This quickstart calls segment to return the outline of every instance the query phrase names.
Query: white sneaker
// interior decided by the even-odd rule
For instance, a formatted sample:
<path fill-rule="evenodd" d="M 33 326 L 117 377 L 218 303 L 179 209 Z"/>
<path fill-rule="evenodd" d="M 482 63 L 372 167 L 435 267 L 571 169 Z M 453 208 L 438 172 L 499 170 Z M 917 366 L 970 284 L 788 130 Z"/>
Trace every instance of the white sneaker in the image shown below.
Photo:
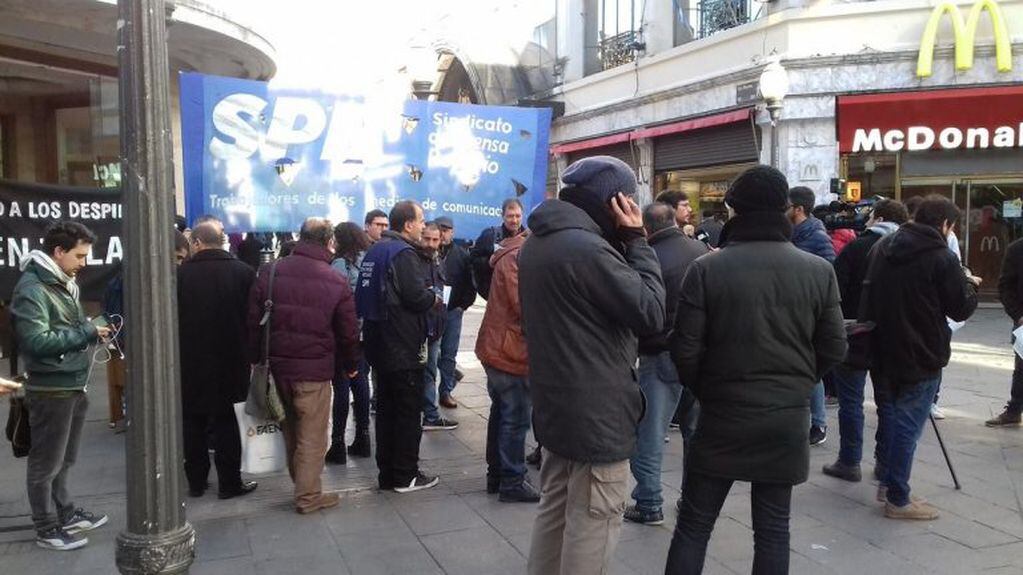
<path fill-rule="evenodd" d="M 932 404 L 931 408 L 930 413 L 933 418 L 937 420 L 942 420 L 946 418 L 946 416 L 942 408 L 941 408 L 936 404 Z"/>

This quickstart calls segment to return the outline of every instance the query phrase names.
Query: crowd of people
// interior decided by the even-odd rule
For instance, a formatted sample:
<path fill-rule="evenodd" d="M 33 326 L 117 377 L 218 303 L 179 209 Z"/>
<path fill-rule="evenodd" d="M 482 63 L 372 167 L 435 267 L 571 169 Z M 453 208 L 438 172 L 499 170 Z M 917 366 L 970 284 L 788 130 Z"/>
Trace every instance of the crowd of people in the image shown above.
<path fill-rule="evenodd" d="M 965 321 L 976 309 L 979 280 L 962 267 L 948 240 L 960 212 L 947 198 L 929 195 L 909 207 L 889 198 L 876 203 L 864 233 L 836 242 L 813 213 L 814 191 L 789 187 L 783 174 L 767 166 L 752 167 L 733 181 L 725 197 L 731 216 L 723 223 L 712 213 L 690 231 L 692 208 L 682 192 L 667 192 L 642 209 L 635 203 L 636 177 L 627 164 L 607 156 L 579 159 L 564 171 L 559 197 L 542 202 L 526 217 L 518 199 L 505 201 L 500 224 L 485 229 L 470 249 L 455 240 L 455 223 L 445 215 L 427 223 L 421 205 L 409 200 L 367 214 L 362 224 L 309 218 L 275 260 L 253 266 L 230 252 L 221 221 L 201 217 L 179 241 L 178 295 L 185 475 L 192 498 L 207 493 L 212 448 L 220 499 L 244 496 L 258 487 L 241 476 L 241 441 L 232 406 L 246 399 L 252 363 L 268 359 L 285 410 L 283 430 L 296 512 L 306 514 L 338 505 L 340 497 L 321 488 L 323 466 L 375 454 L 378 488 L 406 494 L 435 486 L 439 480 L 418 465 L 423 431 L 455 429 L 457 363 L 464 314 L 480 296 L 488 301 L 473 350 L 484 367 L 491 402 L 486 443 L 486 491 L 506 503 L 539 503 L 527 566 L 531 575 L 603 573 L 612 557 L 623 520 L 656 526 L 664 521 L 661 479 L 664 439 L 674 421 L 684 432 L 684 476 L 666 574 L 700 573 L 717 516 L 734 481 L 751 482 L 756 574 L 788 572 L 791 489 L 809 477 L 809 448 L 826 440 L 825 381 L 838 400 L 839 458 L 821 472 L 841 480 L 861 481 L 864 389 L 869 372 L 878 414 L 874 470 L 886 518 L 935 519 L 938 510 L 910 494 L 913 454 L 950 356 L 950 322 Z M 86 544 L 82 534 L 107 522 L 106 516 L 75 508 L 66 481 L 82 435 L 91 344 L 109 346 L 111 427 L 123 430 L 123 338 L 123 283 L 115 277 L 104 303 L 110 326 L 84 316 L 74 279 L 95 237 L 81 224 L 60 221 L 49 229 L 43 248 L 28 255 L 11 307 L 26 370 L 33 443 L 28 465 L 28 494 L 40 546 L 68 550 Z M 1007 313 L 1023 324 L 1023 243 L 1010 247 L 1000 288 Z M 1023 399 L 1023 368 L 1018 357 L 1011 402 L 988 426 L 1019 425 Z M 530 427 L 543 450 L 539 486 L 527 479 L 526 437 Z M 353 411 L 354 438 L 346 445 L 349 410 Z"/>

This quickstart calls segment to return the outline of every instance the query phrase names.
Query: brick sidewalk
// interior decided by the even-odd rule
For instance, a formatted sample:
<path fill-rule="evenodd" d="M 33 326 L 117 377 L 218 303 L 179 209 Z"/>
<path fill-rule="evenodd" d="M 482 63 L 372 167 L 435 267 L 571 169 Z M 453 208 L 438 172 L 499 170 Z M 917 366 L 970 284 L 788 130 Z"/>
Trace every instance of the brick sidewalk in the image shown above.
<path fill-rule="evenodd" d="M 295 515 L 290 506 L 290 482 L 284 473 L 260 478 L 260 490 L 243 500 L 218 501 L 214 495 L 185 502 L 199 538 L 194 574 L 434 574 L 523 573 L 535 507 L 527 504 L 501 504 L 485 493 L 484 453 L 488 402 L 482 372 L 471 351 L 482 310 L 475 307 L 467 316 L 459 363 L 469 369 L 454 395 L 462 407 L 445 412 L 462 423 L 457 430 L 425 433 L 422 448 L 423 468 L 442 477 L 436 489 L 403 496 L 374 491 L 374 462 L 352 459 L 346 467 L 327 467 L 324 486 L 344 493 L 341 507 L 307 517 Z M 812 450 L 810 482 L 795 488 L 792 517 L 792 574 L 1017 574 L 1023 572 L 1023 522 L 1020 495 L 1023 484 L 1023 430 L 990 430 L 982 422 L 1002 408 L 1008 391 L 1013 359 L 1007 340 L 1008 324 L 1000 310 L 984 309 L 955 337 L 953 364 L 946 373 L 940 400 L 950 418 L 939 423 L 964 487 L 956 493 L 932 431 L 925 430 L 913 472 L 913 490 L 943 510 L 941 520 L 913 523 L 884 520 L 871 483 L 849 484 L 823 476 L 819 467 L 834 460 L 838 444 L 836 412 L 829 411 L 831 427 L 828 443 Z M 71 553 L 45 552 L 34 547 L 24 492 L 24 459 L 13 460 L 6 444 L 0 458 L 0 562 L 4 573 L 114 574 L 114 539 L 124 524 L 124 439 L 107 431 L 104 373 L 98 369 L 89 392 L 92 404 L 82 453 L 71 482 L 80 505 L 110 514 L 112 525 L 90 535 L 90 547 Z M 736 484 L 713 534 L 705 574 L 749 573 L 753 554 L 748 485 Z M 613 574 L 662 573 L 675 515 L 669 512 L 662 527 L 624 526 Z M 681 439 L 674 431 L 667 447 L 663 477 L 669 509 L 681 480 Z M 872 453 L 873 415 L 868 408 L 866 454 Z"/>

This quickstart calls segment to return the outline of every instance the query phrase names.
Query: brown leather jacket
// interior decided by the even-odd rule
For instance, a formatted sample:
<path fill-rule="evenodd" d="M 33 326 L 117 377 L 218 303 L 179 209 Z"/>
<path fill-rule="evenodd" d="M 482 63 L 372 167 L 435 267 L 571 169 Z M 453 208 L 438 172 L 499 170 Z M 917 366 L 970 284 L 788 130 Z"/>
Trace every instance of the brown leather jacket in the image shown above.
<path fill-rule="evenodd" d="M 490 264 L 494 271 L 486 310 L 477 339 L 475 351 L 478 358 L 485 365 L 518 376 L 526 376 L 528 372 L 526 342 L 522 330 L 518 270 L 518 254 L 527 236 L 526 232 L 500 242 L 500 247 L 490 259 Z"/>

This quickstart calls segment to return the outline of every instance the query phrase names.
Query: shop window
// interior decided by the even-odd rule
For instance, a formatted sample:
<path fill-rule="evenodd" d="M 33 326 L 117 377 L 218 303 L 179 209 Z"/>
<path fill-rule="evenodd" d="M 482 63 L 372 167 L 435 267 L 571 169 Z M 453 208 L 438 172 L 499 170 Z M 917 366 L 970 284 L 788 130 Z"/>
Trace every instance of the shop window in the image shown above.
<path fill-rule="evenodd" d="M 57 170 L 57 184 L 90 187 L 115 187 L 120 185 L 120 170 L 118 129 L 117 86 L 114 80 L 103 79 L 92 82 L 89 106 L 54 109 L 54 124 L 56 132 Z"/>
<path fill-rule="evenodd" d="M 636 57 L 636 44 L 639 39 L 642 21 L 642 7 L 634 0 L 598 0 L 598 13 L 597 17 L 598 31 L 598 57 L 603 71 L 634 61 Z"/>
<path fill-rule="evenodd" d="M 896 198 L 897 168 L 897 158 L 895 154 L 849 154 L 843 157 L 843 161 L 846 165 L 846 172 L 845 179 L 849 182 L 859 182 L 862 198 L 870 198 L 878 195 L 888 198 Z"/>

